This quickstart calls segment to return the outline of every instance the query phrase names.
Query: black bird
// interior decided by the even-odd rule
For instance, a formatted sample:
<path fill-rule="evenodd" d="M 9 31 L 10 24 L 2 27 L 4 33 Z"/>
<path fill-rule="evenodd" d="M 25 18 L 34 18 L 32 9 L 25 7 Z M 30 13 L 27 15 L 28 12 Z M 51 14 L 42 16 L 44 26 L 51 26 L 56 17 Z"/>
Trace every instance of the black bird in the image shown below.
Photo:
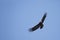
<path fill-rule="evenodd" d="M 30 31 L 34 31 L 38 29 L 40 26 L 40 29 L 42 29 L 44 25 L 43 24 L 44 21 L 46 17 L 47 13 L 45 13 L 41 20 L 38 24 L 28 30 Z"/>

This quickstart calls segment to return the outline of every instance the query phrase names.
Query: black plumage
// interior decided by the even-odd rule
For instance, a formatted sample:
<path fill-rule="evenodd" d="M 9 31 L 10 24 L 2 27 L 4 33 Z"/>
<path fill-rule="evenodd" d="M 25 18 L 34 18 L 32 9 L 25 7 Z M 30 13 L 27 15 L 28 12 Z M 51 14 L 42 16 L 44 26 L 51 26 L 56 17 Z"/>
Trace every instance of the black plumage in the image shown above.
<path fill-rule="evenodd" d="M 38 28 L 42 29 L 44 25 L 43 24 L 44 21 L 46 17 L 47 13 L 45 13 L 41 20 L 38 24 L 28 30 L 30 31 L 34 31 L 38 29 Z"/>

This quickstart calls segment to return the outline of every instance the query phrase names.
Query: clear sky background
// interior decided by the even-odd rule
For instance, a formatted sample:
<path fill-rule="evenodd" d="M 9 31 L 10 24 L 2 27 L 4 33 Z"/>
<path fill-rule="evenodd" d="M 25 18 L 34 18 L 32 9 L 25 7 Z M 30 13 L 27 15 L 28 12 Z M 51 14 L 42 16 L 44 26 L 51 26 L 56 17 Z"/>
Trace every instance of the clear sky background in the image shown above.
<path fill-rule="evenodd" d="M 0 40 L 60 40 L 60 0 L 0 0 Z M 43 29 L 39 29 L 33 32 L 29 32 L 29 28 L 33 27 L 35 25 L 40 22 L 41 19 L 45 12 L 47 12 L 47 16 L 44 22 L 44 26 Z"/>

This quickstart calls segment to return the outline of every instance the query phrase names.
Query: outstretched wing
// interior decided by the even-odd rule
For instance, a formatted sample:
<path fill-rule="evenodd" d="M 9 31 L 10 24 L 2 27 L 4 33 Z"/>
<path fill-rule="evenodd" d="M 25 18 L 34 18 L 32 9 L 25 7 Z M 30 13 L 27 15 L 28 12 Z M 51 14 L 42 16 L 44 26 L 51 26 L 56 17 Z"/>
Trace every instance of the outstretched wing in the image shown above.
<path fill-rule="evenodd" d="M 29 31 L 34 31 L 38 29 L 39 28 L 39 24 L 37 24 L 37 25 L 29 29 Z"/>
<path fill-rule="evenodd" d="M 42 22 L 40 22 L 35 26 L 29 29 L 29 31 L 34 31 L 38 29 L 40 27 L 41 30 L 43 27 L 43 23 L 46 17 L 47 13 L 45 13 L 41 21 Z"/>
<path fill-rule="evenodd" d="M 45 13 L 41 21 L 43 23 L 46 17 L 47 13 Z"/>

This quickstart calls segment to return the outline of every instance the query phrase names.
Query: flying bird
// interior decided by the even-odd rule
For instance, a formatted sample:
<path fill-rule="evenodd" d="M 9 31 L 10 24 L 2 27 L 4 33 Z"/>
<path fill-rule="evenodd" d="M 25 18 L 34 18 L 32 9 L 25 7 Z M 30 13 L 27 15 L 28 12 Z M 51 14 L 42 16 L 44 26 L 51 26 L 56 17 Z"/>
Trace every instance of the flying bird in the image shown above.
<path fill-rule="evenodd" d="M 44 21 L 47 15 L 47 13 L 45 13 L 41 20 L 38 24 L 28 30 L 30 31 L 34 31 L 38 29 L 38 28 L 42 29 L 44 25 L 43 24 Z"/>

